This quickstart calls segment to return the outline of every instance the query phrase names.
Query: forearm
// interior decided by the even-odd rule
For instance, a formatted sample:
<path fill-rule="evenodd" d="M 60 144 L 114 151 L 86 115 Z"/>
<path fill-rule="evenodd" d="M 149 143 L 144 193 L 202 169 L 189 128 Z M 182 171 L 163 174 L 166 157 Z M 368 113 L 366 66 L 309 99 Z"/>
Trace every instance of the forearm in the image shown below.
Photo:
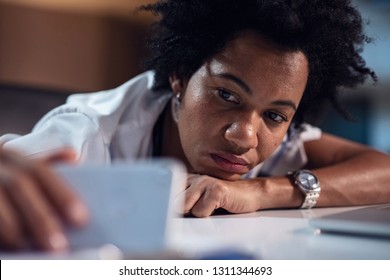
<path fill-rule="evenodd" d="M 385 203 L 390 202 L 390 156 L 374 151 L 368 151 L 328 167 L 313 170 L 319 179 L 321 184 L 321 194 L 316 206 L 339 206 L 373 204 Z"/>
<path fill-rule="evenodd" d="M 304 195 L 289 176 L 263 177 L 234 181 L 228 181 L 204 175 L 193 174 L 188 177 L 187 188 L 183 193 L 185 203 L 183 213 L 191 213 L 197 217 L 205 217 L 211 215 L 215 209 L 222 208 L 232 213 L 244 213 L 267 209 L 290 208 L 300 208 L 304 201 Z M 337 162 L 328 162 L 325 167 L 310 169 L 318 178 L 321 185 L 321 192 L 316 206 L 343 206 L 352 205 L 375 204 L 390 202 L 390 157 L 367 148 L 354 156 L 345 157 Z"/>
<path fill-rule="evenodd" d="M 304 197 L 301 191 L 293 185 L 291 180 L 286 176 L 279 177 L 272 177 L 252 179 L 247 183 L 257 185 L 257 198 L 259 202 L 258 206 L 258 210 L 270 209 L 283 208 L 298 208 L 303 204 Z"/>
<path fill-rule="evenodd" d="M 368 151 L 327 167 L 312 169 L 313 173 L 318 177 L 321 185 L 321 193 L 316 205 L 317 207 L 336 206 L 345 206 L 386 203 L 390 202 L 390 156 L 374 151 Z M 253 179 L 252 184 L 257 184 L 258 196 L 260 200 L 259 209 L 284 208 L 297 208 L 302 205 L 304 196 L 288 177 L 273 177 Z"/>

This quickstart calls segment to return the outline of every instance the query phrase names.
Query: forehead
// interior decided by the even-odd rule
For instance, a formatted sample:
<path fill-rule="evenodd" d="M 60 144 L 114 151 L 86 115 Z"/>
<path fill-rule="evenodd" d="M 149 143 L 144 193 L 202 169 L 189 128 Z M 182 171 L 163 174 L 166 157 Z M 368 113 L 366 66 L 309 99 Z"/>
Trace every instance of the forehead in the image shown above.
<path fill-rule="evenodd" d="M 253 84 L 254 81 L 262 81 L 264 87 L 266 81 L 271 85 L 276 83 L 280 86 L 288 87 L 290 89 L 305 86 L 307 81 L 308 73 L 308 62 L 306 57 L 302 51 L 292 51 L 277 45 L 255 33 L 248 31 L 238 35 L 227 44 L 224 49 L 218 53 L 206 63 L 211 73 L 229 72 Z"/>

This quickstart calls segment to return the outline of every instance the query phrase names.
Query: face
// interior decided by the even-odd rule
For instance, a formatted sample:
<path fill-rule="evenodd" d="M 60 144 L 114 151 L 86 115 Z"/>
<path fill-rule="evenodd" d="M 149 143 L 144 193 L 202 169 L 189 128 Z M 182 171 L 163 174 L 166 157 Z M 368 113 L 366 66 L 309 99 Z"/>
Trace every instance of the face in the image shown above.
<path fill-rule="evenodd" d="M 266 159 L 272 154 L 282 141 L 286 133 L 301 99 L 307 82 L 308 72 L 308 63 L 304 54 L 298 51 L 294 52 L 283 50 L 268 42 L 263 38 L 251 32 L 247 32 L 240 35 L 233 40 L 218 54 L 204 64 L 188 81 L 184 82 L 171 78 L 171 84 L 174 94 L 181 93 L 181 101 L 178 112 L 179 119 L 177 125 L 181 144 L 189 171 L 208 175 L 227 180 L 235 180 Z"/>

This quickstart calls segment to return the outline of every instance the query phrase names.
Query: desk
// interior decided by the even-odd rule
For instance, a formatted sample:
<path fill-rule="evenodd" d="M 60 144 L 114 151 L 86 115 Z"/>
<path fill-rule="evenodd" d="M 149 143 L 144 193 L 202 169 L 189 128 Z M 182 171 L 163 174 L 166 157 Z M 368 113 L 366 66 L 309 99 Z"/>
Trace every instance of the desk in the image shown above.
<path fill-rule="evenodd" d="M 183 256 L 191 258 L 198 258 L 214 251 L 220 251 L 228 248 L 252 255 L 255 259 L 381 259 L 390 259 L 390 239 L 381 239 L 329 234 L 319 234 L 317 230 L 309 225 L 309 218 L 321 216 L 359 208 L 360 207 L 340 207 L 336 208 L 320 208 L 308 210 L 283 210 L 261 211 L 255 213 L 231 215 L 223 215 L 206 218 L 178 218 L 173 221 L 173 227 L 174 231 L 171 242 Z"/>
<path fill-rule="evenodd" d="M 238 252 L 244 256 L 250 256 L 255 259 L 282 260 L 330 259 L 335 260 L 349 259 L 353 260 L 362 259 L 383 259 L 390 260 L 390 239 L 381 239 L 325 234 L 318 234 L 315 228 L 309 226 L 309 218 L 312 218 L 359 208 L 360 207 L 342 207 L 338 208 L 322 208 L 307 210 L 283 210 L 261 211 L 247 214 L 219 215 L 206 218 L 175 218 L 171 220 L 169 244 L 171 248 L 168 253 L 164 252 L 154 255 L 130 255 L 124 256 L 114 251 L 109 252 L 109 256 L 113 258 L 144 259 L 198 259 L 210 257 L 224 259 L 226 252 Z M 54 255 L 38 253 L 7 254 L 3 255 L 0 252 L 0 259 L 97 259 L 102 257 L 98 250 L 94 250 L 72 253 L 64 255 Z"/>

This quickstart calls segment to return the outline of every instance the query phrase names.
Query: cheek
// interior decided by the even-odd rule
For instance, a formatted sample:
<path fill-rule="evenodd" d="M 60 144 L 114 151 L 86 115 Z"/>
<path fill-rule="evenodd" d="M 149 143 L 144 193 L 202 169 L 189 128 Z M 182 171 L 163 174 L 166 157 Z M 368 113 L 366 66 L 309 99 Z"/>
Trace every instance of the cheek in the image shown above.
<path fill-rule="evenodd" d="M 258 142 L 262 144 L 260 144 L 257 150 L 259 160 L 259 164 L 260 163 L 268 159 L 276 150 L 281 144 L 287 131 L 283 131 L 276 133 L 272 133 L 272 132 L 265 134 L 260 135 L 261 140 Z"/>
<path fill-rule="evenodd" d="M 213 110 L 210 101 L 210 97 L 205 91 L 198 89 L 194 89 L 189 87 L 186 92 L 181 105 L 179 113 L 179 127 L 182 132 L 183 136 L 192 135 L 193 138 L 204 137 L 203 134 L 212 128 L 209 121 L 213 114 Z M 184 135 L 185 131 L 186 135 Z"/>
<path fill-rule="evenodd" d="M 181 104 L 184 106 L 180 109 L 179 118 L 179 122 L 178 124 L 180 137 L 182 144 L 184 150 L 188 158 L 188 153 L 193 153 L 199 151 L 204 144 L 209 133 L 213 130 L 212 125 L 210 128 L 209 113 L 207 110 L 207 105 L 202 102 L 195 102 L 191 101 L 191 103 L 187 100 L 186 104 L 191 104 L 189 105 Z"/>

